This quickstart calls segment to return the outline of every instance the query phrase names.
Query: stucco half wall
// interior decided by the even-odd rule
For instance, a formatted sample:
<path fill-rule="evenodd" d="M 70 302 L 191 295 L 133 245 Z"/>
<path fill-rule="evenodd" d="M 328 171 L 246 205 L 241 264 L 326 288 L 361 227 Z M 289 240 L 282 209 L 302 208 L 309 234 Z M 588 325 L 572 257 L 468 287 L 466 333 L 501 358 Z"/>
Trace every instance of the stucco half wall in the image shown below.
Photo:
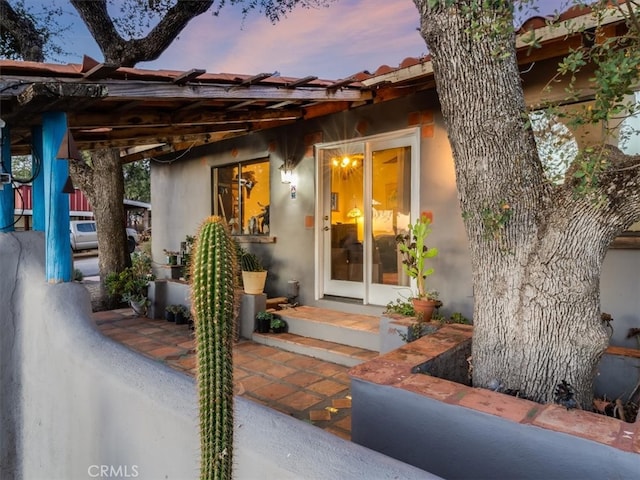
<path fill-rule="evenodd" d="M 0 298 L 4 307 L 0 320 L 0 382 L 0 429 L 0 478 L 38 480 L 106 478 L 197 479 L 199 453 L 197 407 L 194 381 L 185 375 L 135 353 L 101 335 L 92 323 L 89 294 L 82 285 L 70 283 L 47 285 L 44 274 L 44 237 L 40 232 L 0 233 Z M 393 479 L 433 479 L 437 477 L 244 399 L 236 398 L 235 477 L 239 479 Z"/>

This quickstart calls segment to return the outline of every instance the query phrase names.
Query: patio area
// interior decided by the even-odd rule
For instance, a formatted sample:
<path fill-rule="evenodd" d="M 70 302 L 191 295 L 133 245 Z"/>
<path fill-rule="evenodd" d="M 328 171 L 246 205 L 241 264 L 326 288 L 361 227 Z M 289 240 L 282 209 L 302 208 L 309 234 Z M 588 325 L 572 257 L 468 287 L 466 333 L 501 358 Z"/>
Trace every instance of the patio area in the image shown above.
<path fill-rule="evenodd" d="M 351 439 L 351 413 L 350 380 L 347 367 L 244 340 L 235 344 L 234 361 L 234 381 L 236 394 L 260 403 L 298 419 L 312 424 L 347 440 Z M 97 327 L 104 335 L 142 354 L 165 364 L 190 376 L 195 376 L 195 350 L 193 333 L 187 325 L 180 325 L 160 319 L 137 317 L 130 308 L 95 313 L 93 317 Z"/>

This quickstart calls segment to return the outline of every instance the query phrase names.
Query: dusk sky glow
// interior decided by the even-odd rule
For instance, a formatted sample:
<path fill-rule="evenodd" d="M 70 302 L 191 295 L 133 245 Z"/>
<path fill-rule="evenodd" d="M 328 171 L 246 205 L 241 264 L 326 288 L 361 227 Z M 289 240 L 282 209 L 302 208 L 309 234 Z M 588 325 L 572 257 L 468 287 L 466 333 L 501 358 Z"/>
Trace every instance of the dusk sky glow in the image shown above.
<path fill-rule="evenodd" d="M 263 15 L 253 12 L 244 21 L 238 7 L 227 5 L 217 17 L 208 12 L 193 20 L 157 61 L 137 64 L 137 68 L 154 69 L 185 70 L 201 67 L 211 73 L 253 74 L 278 71 L 282 76 L 299 77 L 313 75 L 323 79 L 342 79 L 364 70 L 374 72 L 381 64 L 396 67 L 407 57 L 419 57 L 427 54 L 427 48 L 417 29 L 420 21 L 418 12 L 412 0 L 339 0 L 326 8 L 312 9 L 297 8 L 286 18 L 275 24 L 270 23 Z M 65 11 L 75 13 L 67 16 L 73 24 L 64 47 L 70 54 L 62 59 L 64 63 L 80 63 L 83 53 L 101 61 L 102 54 L 71 6 L 63 0 L 54 0 L 55 5 L 64 5 Z M 557 8 L 566 8 L 566 1 L 540 0 L 541 12 L 548 13 Z"/>

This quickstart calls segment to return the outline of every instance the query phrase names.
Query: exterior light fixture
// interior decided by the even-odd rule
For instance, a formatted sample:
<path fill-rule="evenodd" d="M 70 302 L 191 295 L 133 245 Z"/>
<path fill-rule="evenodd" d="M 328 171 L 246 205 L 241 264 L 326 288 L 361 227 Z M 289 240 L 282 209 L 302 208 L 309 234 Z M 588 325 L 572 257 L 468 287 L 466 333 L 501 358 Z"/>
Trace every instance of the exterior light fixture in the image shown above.
<path fill-rule="evenodd" d="M 294 165 L 292 159 L 288 159 L 281 165 L 283 166 L 279 167 L 281 175 L 281 183 L 286 184 L 291 184 L 293 180 L 293 167 Z"/>

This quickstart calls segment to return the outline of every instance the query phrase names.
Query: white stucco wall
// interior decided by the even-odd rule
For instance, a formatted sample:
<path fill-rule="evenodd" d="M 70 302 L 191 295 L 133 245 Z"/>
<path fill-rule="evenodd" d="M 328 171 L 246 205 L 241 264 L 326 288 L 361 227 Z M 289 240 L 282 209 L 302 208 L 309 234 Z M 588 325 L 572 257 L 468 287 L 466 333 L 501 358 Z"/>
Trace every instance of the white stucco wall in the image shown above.
<path fill-rule="evenodd" d="M 69 480 L 99 478 L 179 479 L 185 480 L 198 478 L 199 448 L 195 386 L 193 379 L 136 353 L 102 336 L 93 325 L 88 291 L 81 285 L 72 283 L 49 285 L 44 280 L 44 239 L 40 232 L 0 234 L 0 299 L 5 307 L 0 318 L 0 379 L 2 386 L 0 393 L 0 479 Z M 353 479 L 372 478 L 435 479 L 430 474 L 334 436 L 317 428 L 244 399 L 236 398 L 236 438 L 234 444 L 235 479 Z"/>

